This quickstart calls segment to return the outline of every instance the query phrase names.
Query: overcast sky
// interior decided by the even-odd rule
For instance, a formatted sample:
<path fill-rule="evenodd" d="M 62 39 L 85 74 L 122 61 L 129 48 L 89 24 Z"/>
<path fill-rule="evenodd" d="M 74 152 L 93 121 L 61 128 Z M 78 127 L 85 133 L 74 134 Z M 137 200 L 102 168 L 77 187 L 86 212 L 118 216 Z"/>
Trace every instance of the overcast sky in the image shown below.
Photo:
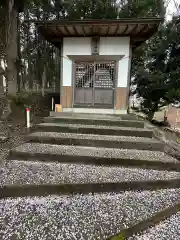
<path fill-rule="evenodd" d="M 176 6 L 178 7 L 179 4 L 180 6 L 180 0 L 166 0 L 166 4 L 168 4 L 168 7 L 166 15 L 167 13 L 167 20 L 171 20 L 173 14 L 179 14 L 180 16 L 180 8 L 179 11 L 177 10 Z"/>

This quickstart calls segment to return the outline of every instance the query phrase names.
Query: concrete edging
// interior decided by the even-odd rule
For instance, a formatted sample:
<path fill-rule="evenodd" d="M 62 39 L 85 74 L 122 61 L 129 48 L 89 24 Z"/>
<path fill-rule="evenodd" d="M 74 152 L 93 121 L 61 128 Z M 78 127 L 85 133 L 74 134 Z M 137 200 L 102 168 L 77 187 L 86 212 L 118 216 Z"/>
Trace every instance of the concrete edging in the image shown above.
<path fill-rule="evenodd" d="M 128 228 L 126 228 L 120 231 L 120 233 L 107 239 L 108 240 L 125 240 L 129 237 L 132 237 L 132 235 L 139 233 L 149 228 L 154 226 L 162 221 L 163 221 L 180 211 L 180 203 L 166 209 L 155 214 L 151 217 L 147 219 L 136 224 L 135 225 Z"/>
<path fill-rule="evenodd" d="M 126 181 L 122 182 L 94 183 L 71 184 L 71 183 L 58 184 L 26 185 L 8 185 L 0 187 L 0 191 L 1 193 L 0 198 L 18 197 L 33 196 L 42 196 L 53 195 L 82 193 L 84 194 L 93 193 L 114 192 L 118 193 L 122 191 L 147 190 L 151 191 L 161 189 L 180 188 L 180 179 L 171 179 L 169 180 L 156 180 L 136 181 L 132 182 Z"/>

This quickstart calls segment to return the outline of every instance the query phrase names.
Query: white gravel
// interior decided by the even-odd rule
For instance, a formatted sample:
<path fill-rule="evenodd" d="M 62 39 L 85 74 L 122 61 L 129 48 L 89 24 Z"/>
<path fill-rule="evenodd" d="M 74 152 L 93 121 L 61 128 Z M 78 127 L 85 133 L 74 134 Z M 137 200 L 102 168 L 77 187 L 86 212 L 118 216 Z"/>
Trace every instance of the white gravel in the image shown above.
<path fill-rule="evenodd" d="M 17 136 L 11 136 L 9 140 L 8 138 L 8 141 L 2 142 L 0 142 L 0 164 L 1 164 L 7 160 L 9 153 L 10 149 L 13 148 L 14 148 L 25 142 L 23 136 L 15 135 Z M 0 169 L 1 171 L 1 167 L 0 165 Z"/>
<path fill-rule="evenodd" d="M 166 171 L 162 171 L 147 169 L 148 170 L 137 168 L 111 167 L 105 166 L 73 164 L 43 163 L 41 162 L 31 162 L 19 161 L 13 160 L 2 166 L 0 170 L 0 184 L 1 186 L 13 184 L 46 184 L 69 183 L 86 183 L 123 182 L 140 181 L 161 180 L 180 179 L 180 172 Z"/>
<path fill-rule="evenodd" d="M 63 155 L 74 156 L 81 156 L 88 157 L 88 156 L 100 158 L 107 158 L 124 159 L 141 160 L 167 162 L 175 163 L 179 163 L 179 161 L 174 158 L 167 155 L 163 152 L 155 151 L 139 150 L 123 149 L 105 148 L 76 146 L 56 145 L 37 143 L 26 143 L 14 149 L 15 151 L 20 152 L 28 153 L 29 152 L 33 154 L 34 153 L 44 153 L 52 155 L 54 154 L 58 154 L 59 156 Z"/>
<path fill-rule="evenodd" d="M 141 233 L 137 235 L 133 235 L 132 237 L 128 238 L 128 240 L 156 240 L 179 240 L 180 238 L 180 212 L 177 212 L 179 213 L 173 215 L 169 218 L 164 221 L 161 222 L 155 226 L 146 230 Z"/>
<path fill-rule="evenodd" d="M 49 132 L 34 132 L 36 133 L 29 134 L 29 136 L 40 137 L 48 137 L 56 139 L 60 138 L 61 139 L 65 138 L 74 139 L 79 139 L 94 140 L 111 141 L 115 141 L 119 142 L 121 141 L 136 142 L 140 142 L 145 143 L 143 142 L 150 143 L 157 143 L 157 144 L 161 143 L 161 142 L 154 139 L 142 137 L 123 136 L 102 135 L 90 134 L 85 134 L 67 133 Z"/>
<path fill-rule="evenodd" d="M 170 189 L 172 190 L 167 190 L 136 192 L 123 192 L 118 194 L 112 193 L 113 194 L 104 193 L 106 194 L 72 195 L 59 197 L 55 196 L 27 198 L 5 199 L 0 200 L 0 232 L 1 240 L 21 239 L 26 240 L 71 240 L 75 239 L 80 240 L 91 240 L 98 239 L 103 240 L 110 236 L 118 233 L 121 229 L 126 228 L 150 217 L 157 212 L 178 203 L 180 196 L 180 189 Z"/>

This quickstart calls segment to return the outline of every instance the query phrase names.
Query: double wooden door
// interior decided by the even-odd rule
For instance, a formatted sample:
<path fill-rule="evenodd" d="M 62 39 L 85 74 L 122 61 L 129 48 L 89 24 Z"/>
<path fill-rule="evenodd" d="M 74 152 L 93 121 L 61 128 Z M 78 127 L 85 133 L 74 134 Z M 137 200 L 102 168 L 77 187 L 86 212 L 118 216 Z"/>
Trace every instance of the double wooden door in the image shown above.
<path fill-rule="evenodd" d="M 75 62 L 75 73 L 74 96 L 74 104 L 75 106 L 90 107 L 113 107 L 114 103 L 115 71 L 115 61 L 111 61 L 109 62 Z"/>

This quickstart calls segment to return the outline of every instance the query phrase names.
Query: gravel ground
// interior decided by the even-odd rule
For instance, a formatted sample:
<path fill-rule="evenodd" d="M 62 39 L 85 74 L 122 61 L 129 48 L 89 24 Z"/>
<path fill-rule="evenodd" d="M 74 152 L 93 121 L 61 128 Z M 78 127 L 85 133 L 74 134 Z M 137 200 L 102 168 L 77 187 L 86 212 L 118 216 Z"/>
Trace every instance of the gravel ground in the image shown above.
<path fill-rule="evenodd" d="M 112 159 L 110 158 L 123 159 L 141 160 L 167 162 L 175 163 L 179 163 L 179 161 L 174 158 L 167 155 L 163 152 L 156 151 L 138 150 L 125 149 L 103 148 L 87 147 L 77 146 L 55 145 L 48 144 L 34 143 L 26 143 L 14 149 L 16 150 L 14 151 L 21 152 L 40 153 L 44 153 L 52 155 L 55 154 L 59 154 L 59 156 L 63 155 L 74 156 L 89 156 L 103 158 L 107 158 Z"/>
<path fill-rule="evenodd" d="M 113 141 L 121 141 L 136 142 L 140 142 L 155 143 L 159 143 L 161 142 L 154 139 L 147 138 L 141 137 L 123 136 L 102 135 L 89 134 L 85 134 L 67 133 L 49 132 L 36 132 L 31 134 L 30 135 L 30 136 L 43 137 L 50 137 L 55 139 L 58 138 L 63 139 L 61 138 L 76 139 L 96 140 Z"/>
<path fill-rule="evenodd" d="M 140 181 L 157 180 L 161 180 L 180 179 L 180 172 L 167 171 L 147 170 L 136 168 L 113 167 L 101 166 L 90 165 L 70 164 L 45 163 L 39 162 L 11 161 L 3 165 L 0 170 L 0 184 L 1 186 L 13 184 L 46 184 L 69 183 L 90 183 L 113 182 Z"/>
<path fill-rule="evenodd" d="M 15 240 L 19 239 L 28 240 L 61 240 L 74 240 L 72 239 L 84 240 L 105 239 L 110 236 L 116 234 L 123 228 L 128 227 L 150 217 L 157 212 L 178 203 L 180 196 L 180 189 L 173 189 L 169 190 L 150 191 L 136 192 L 123 192 L 118 194 L 112 193 L 80 195 L 69 195 L 60 197 L 56 196 L 26 198 L 4 199 L 0 200 L 0 232 L 1 240 Z"/>
<path fill-rule="evenodd" d="M 126 127 L 111 126 L 95 125 L 78 124 L 71 124 L 63 123 L 65 124 L 61 123 L 42 123 L 38 125 L 41 126 L 47 126 L 45 127 L 52 126 L 68 127 L 71 128 L 86 128 L 91 129 L 89 128 L 95 129 L 93 128 L 100 129 L 113 129 L 118 131 L 119 130 L 136 131 L 142 131 L 151 132 L 151 130 L 142 128 Z"/>
<path fill-rule="evenodd" d="M 180 238 L 180 212 L 176 213 L 178 214 L 171 215 L 173 216 L 169 218 L 164 221 L 161 222 L 154 227 L 148 229 L 137 235 L 131 236 L 133 237 L 128 238 L 128 240 L 156 240 L 179 240 Z"/>
<path fill-rule="evenodd" d="M 12 135 L 7 141 L 3 142 L 0 143 L 0 165 L 4 163 L 6 160 L 9 154 L 9 152 L 11 149 L 16 147 L 20 145 L 21 144 L 25 143 L 25 141 L 24 136 L 16 135 Z"/>
<path fill-rule="evenodd" d="M 4 162 L 6 161 L 9 154 L 9 152 L 11 149 L 16 147 L 26 142 L 25 136 L 28 132 L 26 127 L 25 126 L 22 122 L 22 119 L 16 120 L 18 119 L 13 118 L 12 120 L 8 122 L 8 123 L 10 130 L 10 136 L 7 140 L 2 142 L 0 140 L 0 165 L 5 163 Z M 34 120 L 34 124 L 31 130 L 36 128 L 36 124 L 42 122 L 42 117 L 36 117 Z"/>

